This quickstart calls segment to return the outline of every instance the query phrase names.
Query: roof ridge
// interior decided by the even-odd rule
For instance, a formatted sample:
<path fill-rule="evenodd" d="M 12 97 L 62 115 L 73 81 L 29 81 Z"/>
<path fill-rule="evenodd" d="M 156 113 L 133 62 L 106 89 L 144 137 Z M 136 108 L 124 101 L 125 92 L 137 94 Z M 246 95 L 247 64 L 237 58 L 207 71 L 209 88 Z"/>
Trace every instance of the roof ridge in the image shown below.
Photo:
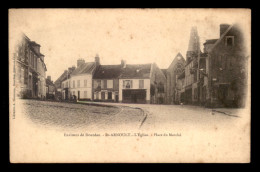
<path fill-rule="evenodd" d="M 220 44 L 219 43 L 230 30 L 233 26 L 233 24 L 228 27 L 228 28 L 220 37 L 215 43 L 212 47 L 213 48 L 210 48 L 209 52 L 211 52 L 216 46 L 216 45 Z"/>

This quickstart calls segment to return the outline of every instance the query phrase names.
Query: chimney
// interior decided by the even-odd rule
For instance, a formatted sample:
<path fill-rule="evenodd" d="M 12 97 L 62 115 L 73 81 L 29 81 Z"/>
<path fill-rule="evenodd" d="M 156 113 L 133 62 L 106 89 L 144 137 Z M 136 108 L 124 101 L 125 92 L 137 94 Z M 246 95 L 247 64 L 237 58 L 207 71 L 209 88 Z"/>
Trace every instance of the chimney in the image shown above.
<path fill-rule="evenodd" d="M 68 67 L 68 72 L 71 73 L 72 71 L 72 67 L 70 67 L 69 69 Z"/>
<path fill-rule="evenodd" d="M 35 51 L 39 54 L 40 54 L 40 45 L 38 44 L 34 41 L 33 42 L 32 40 L 31 45 Z"/>
<path fill-rule="evenodd" d="M 125 60 L 121 60 L 121 67 L 124 68 L 126 67 L 126 61 Z"/>
<path fill-rule="evenodd" d="M 100 64 L 100 58 L 98 54 L 96 54 L 95 59 L 96 66 L 99 66 Z"/>
<path fill-rule="evenodd" d="M 228 24 L 220 24 L 220 36 L 228 29 L 230 25 Z"/>
<path fill-rule="evenodd" d="M 47 79 L 51 81 L 51 76 L 47 76 Z"/>
<path fill-rule="evenodd" d="M 77 67 L 78 67 L 86 62 L 85 61 L 84 59 L 78 59 L 77 62 Z"/>

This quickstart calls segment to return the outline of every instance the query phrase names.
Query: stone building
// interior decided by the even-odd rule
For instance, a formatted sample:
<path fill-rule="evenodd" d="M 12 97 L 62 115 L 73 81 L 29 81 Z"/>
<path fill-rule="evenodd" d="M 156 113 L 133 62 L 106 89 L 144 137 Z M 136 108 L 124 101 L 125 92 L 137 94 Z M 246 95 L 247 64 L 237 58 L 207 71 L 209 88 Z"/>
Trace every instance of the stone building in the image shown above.
<path fill-rule="evenodd" d="M 243 34 L 239 26 L 235 24 L 236 25 L 220 24 L 220 38 L 216 40 L 209 40 L 204 43 L 204 51 L 201 57 L 202 57 L 206 67 L 204 67 L 206 75 L 202 77 L 204 81 L 204 90 L 200 96 L 203 101 L 205 100 L 206 105 L 210 106 L 219 107 L 242 107 L 245 105 L 245 101 L 248 85 L 248 59 L 250 55 L 245 46 Z"/>
<path fill-rule="evenodd" d="M 198 35 L 197 29 L 196 27 L 192 27 L 191 30 L 189 43 L 188 48 L 186 55 L 185 74 L 185 94 L 184 103 L 187 104 L 198 104 L 198 72 L 199 74 L 198 70 L 199 68 L 198 63 L 200 56 L 201 53 L 200 48 L 199 36 Z"/>
<path fill-rule="evenodd" d="M 176 81 L 178 81 L 178 75 L 180 75 L 183 71 L 184 73 L 185 65 L 185 60 L 181 54 L 179 52 L 175 57 L 172 62 L 167 69 L 161 71 L 164 71 L 167 81 L 166 88 L 166 102 L 164 103 L 171 104 L 178 104 L 180 100 L 180 84 Z"/>
<path fill-rule="evenodd" d="M 166 78 L 162 71 L 158 68 L 158 67 L 155 63 L 153 64 L 124 64 L 122 70 L 122 72 L 119 78 L 119 102 L 130 103 L 153 103 L 160 104 L 165 103 Z"/>
<path fill-rule="evenodd" d="M 96 72 L 96 67 L 99 66 L 100 62 L 98 55 L 95 58 L 95 62 L 87 62 L 86 63 L 84 59 L 78 59 L 77 62 L 77 68 L 70 73 L 70 75 L 61 80 L 62 99 L 64 100 L 68 100 L 74 98 L 78 100 L 93 100 L 92 87 L 92 81 L 95 70 Z"/>
<path fill-rule="evenodd" d="M 119 76 L 120 76 L 125 62 L 121 60 L 121 64 L 117 65 L 99 65 L 97 68 L 93 77 L 93 100 L 95 101 L 99 101 L 118 102 L 119 100 Z"/>
<path fill-rule="evenodd" d="M 55 86 L 52 80 L 51 81 L 51 76 L 47 76 L 46 81 L 46 99 L 54 99 L 55 97 Z"/>
<path fill-rule="evenodd" d="M 55 98 L 58 99 L 62 99 L 62 82 L 65 80 L 69 79 L 71 74 L 75 69 L 77 67 L 73 66 L 69 68 L 67 69 L 69 70 L 64 70 L 64 71 L 58 79 L 54 82 L 55 88 Z"/>
<path fill-rule="evenodd" d="M 45 98 L 46 96 L 45 78 L 45 74 L 47 70 L 44 60 L 44 55 L 40 53 L 40 48 L 41 46 L 35 42 L 30 40 L 25 34 L 22 34 L 21 37 L 17 43 L 15 47 L 15 52 L 13 56 L 14 65 L 15 79 L 15 84 L 17 89 L 16 91 L 16 95 L 23 98 Z"/>

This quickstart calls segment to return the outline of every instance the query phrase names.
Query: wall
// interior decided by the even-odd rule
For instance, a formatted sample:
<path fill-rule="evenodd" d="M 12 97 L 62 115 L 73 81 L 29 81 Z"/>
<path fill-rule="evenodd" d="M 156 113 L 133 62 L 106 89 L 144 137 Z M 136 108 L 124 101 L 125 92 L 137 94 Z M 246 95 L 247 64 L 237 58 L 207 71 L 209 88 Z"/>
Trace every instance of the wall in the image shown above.
<path fill-rule="evenodd" d="M 144 88 L 142 89 L 146 89 L 146 101 L 150 101 L 150 79 L 145 79 L 139 78 L 141 79 L 119 79 L 119 101 L 122 101 L 122 97 L 123 83 L 124 80 L 131 80 L 133 84 L 133 87 L 130 89 L 140 89 L 139 86 L 139 80 L 144 80 Z"/>
<path fill-rule="evenodd" d="M 167 89 L 166 85 L 167 83 L 166 78 L 162 71 L 158 68 L 158 66 L 154 63 L 152 66 L 151 75 L 151 79 L 150 84 L 155 86 L 155 95 L 151 97 L 151 103 L 165 103 L 166 101 L 166 87 Z M 158 83 L 162 83 L 164 87 L 164 93 L 159 93 L 158 90 L 157 86 L 160 84 Z M 158 99 L 162 99 L 163 102 L 159 102 L 162 101 Z"/>
<path fill-rule="evenodd" d="M 91 99 L 92 101 L 92 74 L 85 74 L 83 75 L 72 75 L 70 79 L 70 89 L 71 95 L 75 90 L 75 94 L 78 98 L 78 91 L 80 91 L 80 99 L 86 98 L 84 99 Z M 85 88 L 84 85 L 84 80 L 87 80 L 87 85 Z M 79 79 L 80 81 L 80 87 L 78 87 L 77 83 Z M 84 91 L 87 91 L 87 95 L 85 98 L 84 94 Z M 75 88 L 73 88 L 73 81 L 75 81 Z"/>

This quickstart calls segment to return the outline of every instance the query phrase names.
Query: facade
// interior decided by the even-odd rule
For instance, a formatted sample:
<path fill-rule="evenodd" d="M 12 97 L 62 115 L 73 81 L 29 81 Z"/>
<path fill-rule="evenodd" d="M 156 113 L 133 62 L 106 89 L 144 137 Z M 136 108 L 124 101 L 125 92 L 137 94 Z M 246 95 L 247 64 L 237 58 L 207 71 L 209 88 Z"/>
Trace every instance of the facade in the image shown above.
<path fill-rule="evenodd" d="M 185 92 L 184 103 L 187 104 L 198 104 L 198 61 L 200 57 L 201 52 L 200 49 L 200 45 L 198 33 L 196 27 L 192 27 L 190 35 L 190 37 L 188 49 L 186 55 L 185 74 Z"/>
<path fill-rule="evenodd" d="M 164 103 L 165 101 L 166 79 L 166 78 L 162 71 L 158 68 L 156 64 L 146 64 L 132 65 L 124 64 L 122 70 L 122 72 L 119 78 L 119 102 L 130 103 Z"/>
<path fill-rule="evenodd" d="M 178 92 L 177 91 L 178 95 L 176 95 L 177 101 L 179 104 L 182 103 L 186 102 L 185 101 L 185 71 L 183 71 L 183 72 L 177 75 L 177 83 L 176 87 Z"/>
<path fill-rule="evenodd" d="M 204 45 L 204 51 L 203 55 L 205 59 L 207 76 L 203 76 L 204 80 L 207 84 L 204 84 L 206 92 L 204 96 L 202 93 L 201 97 L 205 97 L 207 106 L 228 107 L 243 107 L 245 104 L 246 91 L 248 86 L 247 84 L 248 74 L 248 61 L 249 55 L 246 49 L 244 42 L 242 33 L 238 25 L 220 24 L 220 38 L 212 44 L 208 45 L 207 42 Z"/>
<path fill-rule="evenodd" d="M 61 83 L 62 93 L 62 99 L 65 100 L 73 99 L 82 100 L 93 100 L 92 93 L 92 78 L 94 74 L 96 67 L 98 64 L 95 62 L 86 62 L 82 59 L 77 60 L 77 68 L 71 73 L 69 77 L 65 78 Z M 99 59 L 99 57 L 97 58 L 95 59 Z"/>
<path fill-rule="evenodd" d="M 185 60 L 181 54 L 179 53 L 178 53 L 172 62 L 166 70 L 165 70 L 167 82 L 166 89 L 166 103 L 169 104 L 179 104 L 180 100 L 180 83 L 176 82 L 178 81 L 178 75 L 180 75 L 185 69 Z"/>
<path fill-rule="evenodd" d="M 119 65 L 99 65 L 97 68 L 93 77 L 93 100 L 96 101 L 101 101 L 118 102 L 119 100 L 119 76 L 121 75 L 123 64 L 124 66 L 124 62 L 122 61 L 123 62 Z"/>
<path fill-rule="evenodd" d="M 45 98 L 46 96 L 45 77 L 45 73 L 47 70 L 46 66 L 44 62 L 44 55 L 40 53 L 40 45 L 35 42 L 30 40 L 25 34 L 22 34 L 21 38 L 18 44 L 16 45 L 15 50 L 16 50 L 14 54 L 13 58 L 15 65 L 15 83 L 17 90 L 16 92 L 17 96 L 24 98 Z"/>
<path fill-rule="evenodd" d="M 52 80 L 51 81 L 51 76 L 47 76 L 46 81 L 46 98 L 49 99 L 54 99 L 55 97 L 55 86 Z"/>
<path fill-rule="evenodd" d="M 64 71 L 60 77 L 54 82 L 55 90 L 55 98 L 61 100 L 62 98 L 62 83 L 63 81 L 68 79 L 69 77 L 70 79 L 70 74 L 74 71 L 76 67 L 74 66 L 71 67 L 67 69 L 69 70 L 64 70 Z"/>

